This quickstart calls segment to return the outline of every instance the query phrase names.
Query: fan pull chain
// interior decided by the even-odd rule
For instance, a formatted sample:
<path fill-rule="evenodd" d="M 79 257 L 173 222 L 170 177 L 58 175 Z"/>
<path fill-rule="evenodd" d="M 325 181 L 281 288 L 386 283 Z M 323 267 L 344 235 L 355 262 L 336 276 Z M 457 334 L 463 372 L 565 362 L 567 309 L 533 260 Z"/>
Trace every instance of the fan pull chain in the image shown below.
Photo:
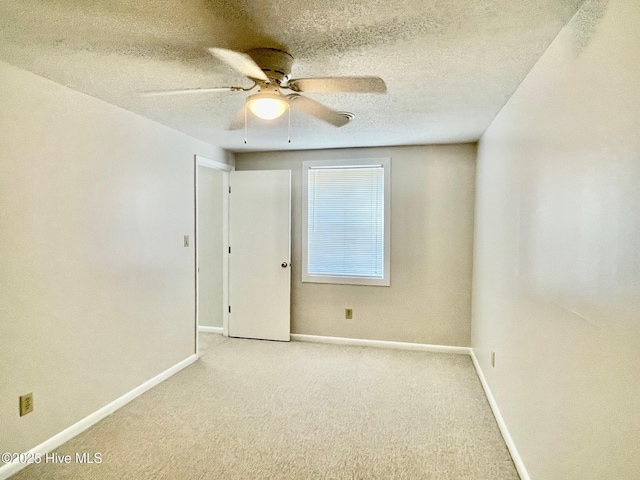
<path fill-rule="evenodd" d="M 290 134 L 291 128 L 291 109 L 289 106 L 288 111 L 288 143 L 291 143 L 291 138 Z"/>
<path fill-rule="evenodd" d="M 244 131 L 245 129 L 244 143 L 247 144 L 248 142 L 247 123 L 247 107 L 245 102 L 244 109 Z"/>

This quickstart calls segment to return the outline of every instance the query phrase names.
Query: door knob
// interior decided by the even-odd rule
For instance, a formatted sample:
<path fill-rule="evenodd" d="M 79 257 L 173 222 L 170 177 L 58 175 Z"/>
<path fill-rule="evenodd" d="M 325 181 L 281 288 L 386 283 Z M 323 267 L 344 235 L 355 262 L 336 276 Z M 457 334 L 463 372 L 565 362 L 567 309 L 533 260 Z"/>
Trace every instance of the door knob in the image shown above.
<path fill-rule="evenodd" d="M 288 264 L 287 262 L 284 262 L 281 264 L 282 268 L 287 268 Z"/>

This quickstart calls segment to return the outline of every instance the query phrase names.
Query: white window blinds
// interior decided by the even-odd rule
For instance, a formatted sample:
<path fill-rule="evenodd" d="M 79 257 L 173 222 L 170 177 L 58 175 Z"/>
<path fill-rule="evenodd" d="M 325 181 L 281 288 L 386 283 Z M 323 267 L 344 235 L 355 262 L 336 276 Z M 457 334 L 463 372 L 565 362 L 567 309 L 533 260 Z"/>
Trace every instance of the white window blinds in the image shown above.
<path fill-rule="evenodd" d="M 308 223 L 307 227 L 308 249 L 308 275 L 356 277 L 382 279 L 384 274 L 384 198 L 384 169 L 382 165 L 361 165 L 340 167 L 313 167 L 308 169 Z"/>

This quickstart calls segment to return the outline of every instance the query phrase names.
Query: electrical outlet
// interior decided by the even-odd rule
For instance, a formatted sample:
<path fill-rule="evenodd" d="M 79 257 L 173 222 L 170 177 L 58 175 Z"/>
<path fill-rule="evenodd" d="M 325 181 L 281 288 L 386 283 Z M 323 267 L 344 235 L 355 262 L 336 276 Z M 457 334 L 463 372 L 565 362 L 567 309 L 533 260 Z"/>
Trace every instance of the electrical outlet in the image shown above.
<path fill-rule="evenodd" d="M 345 319 L 353 319 L 353 310 L 351 309 L 345 309 Z"/>
<path fill-rule="evenodd" d="M 184 247 L 189 247 L 189 235 L 184 235 Z"/>
<path fill-rule="evenodd" d="M 491 366 L 495 368 L 495 353 L 493 350 L 491 353 Z"/>
<path fill-rule="evenodd" d="M 26 394 L 19 397 L 19 406 L 20 416 L 23 416 L 33 411 L 34 406 L 33 405 L 33 392 Z"/>

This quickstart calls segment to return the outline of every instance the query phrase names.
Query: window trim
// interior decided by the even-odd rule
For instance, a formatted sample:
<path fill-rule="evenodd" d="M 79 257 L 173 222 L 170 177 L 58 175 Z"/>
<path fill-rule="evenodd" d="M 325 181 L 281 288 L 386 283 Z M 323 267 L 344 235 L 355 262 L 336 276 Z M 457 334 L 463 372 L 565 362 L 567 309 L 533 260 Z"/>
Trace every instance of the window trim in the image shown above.
<path fill-rule="evenodd" d="M 374 286 L 390 286 L 391 224 L 391 160 L 388 156 L 384 158 L 365 158 L 346 160 L 323 160 L 302 162 L 302 269 L 302 283 L 313 283 Z M 308 197 L 308 172 L 311 167 L 334 167 L 363 166 L 365 165 L 382 165 L 384 172 L 384 241 L 383 279 L 360 277 L 317 275 L 309 275 L 308 270 L 308 216 L 309 212 Z"/>

